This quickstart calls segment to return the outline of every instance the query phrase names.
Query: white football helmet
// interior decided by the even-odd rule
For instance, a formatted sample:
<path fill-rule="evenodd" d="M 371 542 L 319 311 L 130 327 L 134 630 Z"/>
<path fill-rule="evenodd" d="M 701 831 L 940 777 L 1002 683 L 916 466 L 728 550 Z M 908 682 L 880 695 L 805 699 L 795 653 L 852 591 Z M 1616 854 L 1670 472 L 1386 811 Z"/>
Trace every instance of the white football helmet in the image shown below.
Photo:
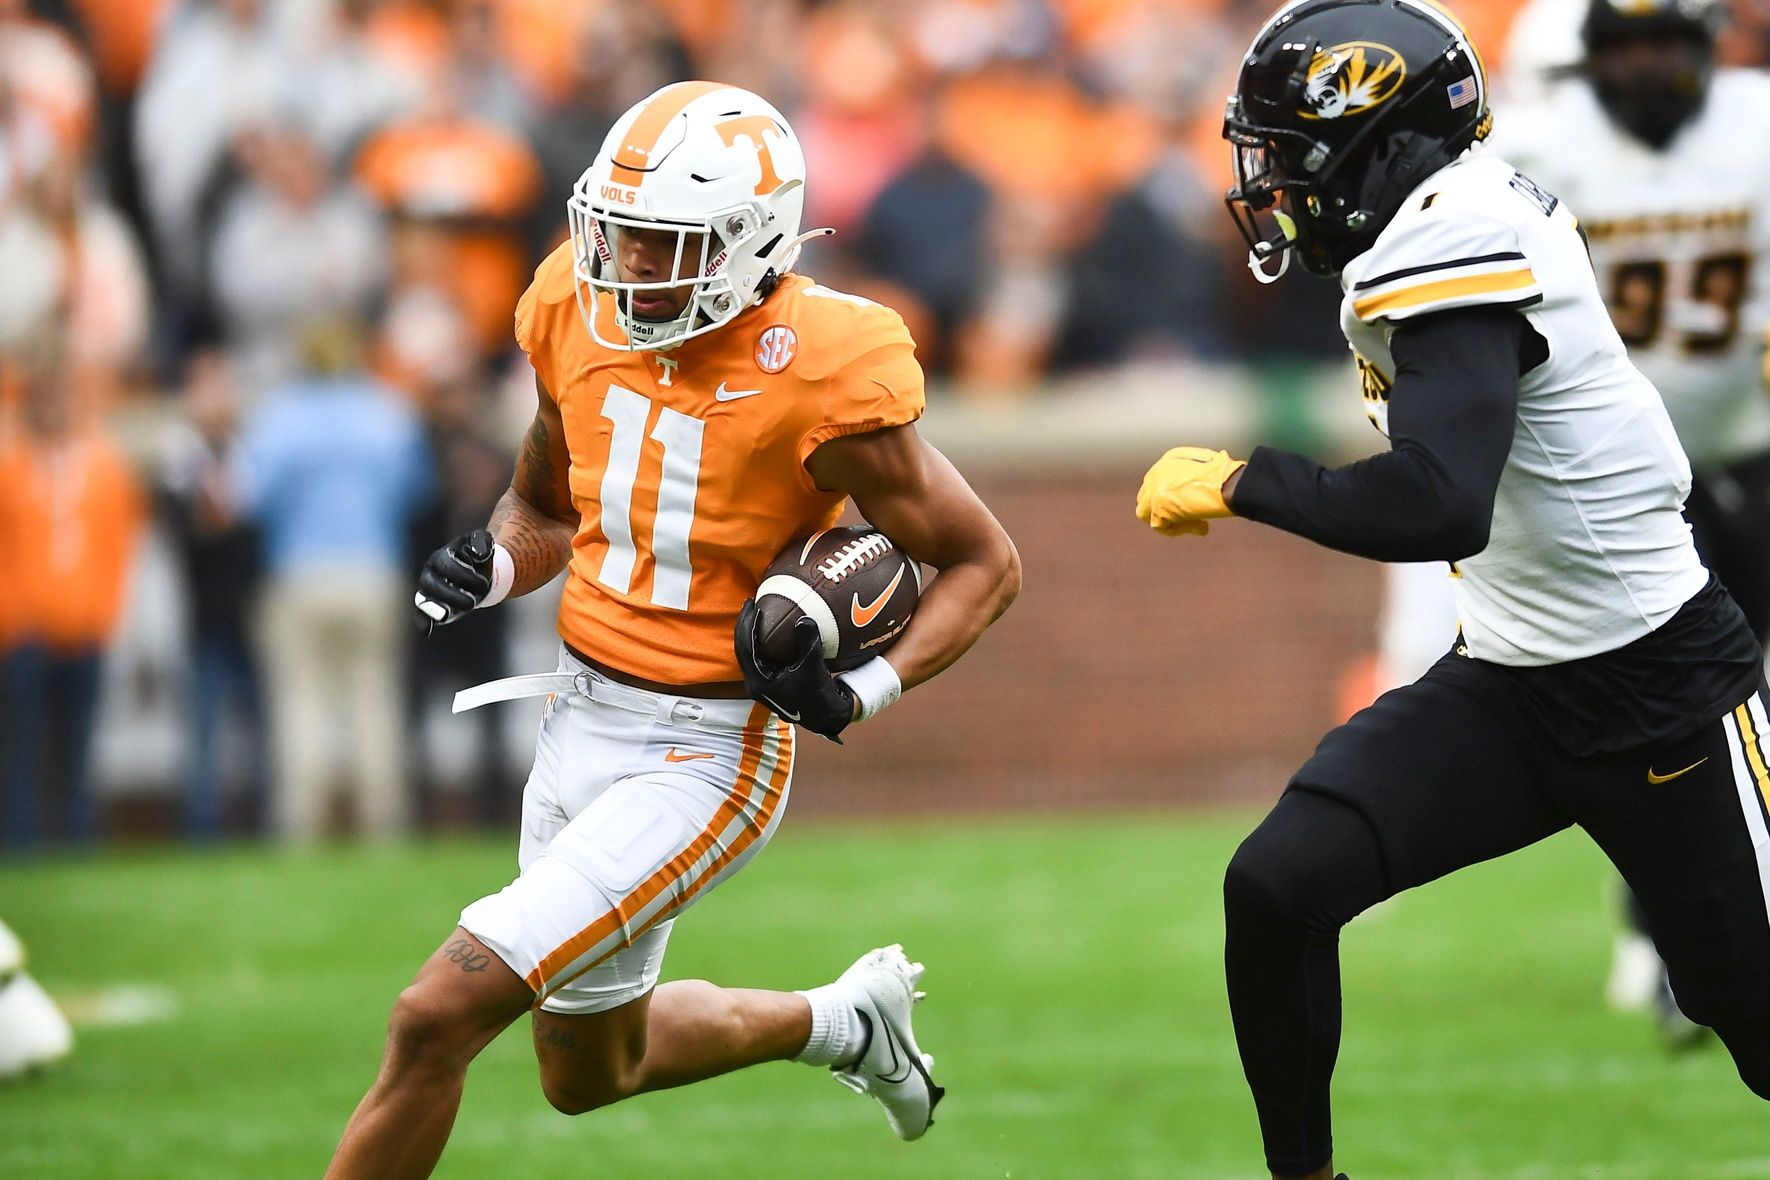
<path fill-rule="evenodd" d="M 715 82 L 693 81 L 667 85 L 630 109 L 613 127 L 591 166 L 579 177 L 568 203 L 579 308 L 594 340 L 605 347 L 630 351 L 666 349 L 718 328 L 767 295 L 776 280 L 794 265 L 802 241 L 830 230 L 800 234 L 806 165 L 800 143 L 782 115 L 769 102 L 746 90 Z M 676 232 L 674 275 L 681 274 L 685 255 L 696 263 L 688 276 L 641 283 L 622 281 L 615 263 L 622 233 L 633 229 Z M 685 309 L 670 321 L 649 321 L 629 314 L 630 293 L 692 287 Z M 615 319 L 626 339 L 608 339 L 598 325 L 599 300 L 605 294 L 614 300 Z"/>

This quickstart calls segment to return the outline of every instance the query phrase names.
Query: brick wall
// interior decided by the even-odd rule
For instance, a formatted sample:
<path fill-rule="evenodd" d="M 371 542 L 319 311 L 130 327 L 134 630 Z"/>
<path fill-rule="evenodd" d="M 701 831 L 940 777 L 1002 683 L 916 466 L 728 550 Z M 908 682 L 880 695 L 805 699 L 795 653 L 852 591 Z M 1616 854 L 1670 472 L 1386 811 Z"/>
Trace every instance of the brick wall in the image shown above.
<path fill-rule="evenodd" d="M 796 814 L 856 810 L 1037 807 L 1271 800 L 1334 719 L 1336 683 L 1349 662 L 1371 648 L 1379 568 L 1248 522 L 1222 522 L 1207 539 L 1154 537 L 1130 511 L 1143 464 L 1116 464 L 1073 473 L 1047 468 L 972 472 L 972 481 L 1014 537 L 1024 559 L 1025 585 L 1019 601 L 963 661 L 874 721 L 850 730 L 843 748 L 802 734 L 793 808 Z"/>

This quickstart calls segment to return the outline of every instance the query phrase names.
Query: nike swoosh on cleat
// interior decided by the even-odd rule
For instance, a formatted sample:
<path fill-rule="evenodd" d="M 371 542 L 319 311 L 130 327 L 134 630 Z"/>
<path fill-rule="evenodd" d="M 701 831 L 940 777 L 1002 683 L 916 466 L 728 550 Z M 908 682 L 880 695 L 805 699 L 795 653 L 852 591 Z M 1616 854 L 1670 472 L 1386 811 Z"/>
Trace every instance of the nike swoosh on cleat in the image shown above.
<path fill-rule="evenodd" d="M 763 389 L 728 390 L 726 383 L 722 381 L 715 391 L 715 397 L 717 401 L 724 402 L 733 401 L 763 393 Z"/>
<path fill-rule="evenodd" d="M 868 605 L 863 607 L 857 593 L 853 594 L 851 608 L 851 620 L 856 627 L 865 627 L 875 619 L 892 596 L 902 579 L 905 567 L 901 566 L 888 586 Z"/>
<path fill-rule="evenodd" d="M 901 1084 L 909 1079 L 912 1073 L 913 1057 L 901 1048 L 901 1044 L 888 1022 L 881 1018 L 879 1023 L 886 1035 L 886 1043 L 892 1056 L 888 1072 L 882 1071 L 879 1076 L 881 1081 L 887 1084 Z"/>

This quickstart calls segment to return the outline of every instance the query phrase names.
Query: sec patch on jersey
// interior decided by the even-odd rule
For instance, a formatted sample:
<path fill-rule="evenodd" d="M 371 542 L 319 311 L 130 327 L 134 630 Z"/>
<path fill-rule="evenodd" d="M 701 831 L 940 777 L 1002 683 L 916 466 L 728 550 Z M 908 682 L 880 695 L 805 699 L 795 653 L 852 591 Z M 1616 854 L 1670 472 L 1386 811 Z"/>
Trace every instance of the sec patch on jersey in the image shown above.
<path fill-rule="evenodd" d="M 755 596 L 759 617 L 759 649 L 767 657 L 786 663 L 794 657 L 793 628 L 800 617 L 809 616 L 818 623 L 826 665 L 833 671 L 845 671 L 885 652 L 910 621 L 919 600 L 920 578 L 918 563 L 881 532 L 865 524 L 824 530 L 791 542 L 767 568 Z"/>

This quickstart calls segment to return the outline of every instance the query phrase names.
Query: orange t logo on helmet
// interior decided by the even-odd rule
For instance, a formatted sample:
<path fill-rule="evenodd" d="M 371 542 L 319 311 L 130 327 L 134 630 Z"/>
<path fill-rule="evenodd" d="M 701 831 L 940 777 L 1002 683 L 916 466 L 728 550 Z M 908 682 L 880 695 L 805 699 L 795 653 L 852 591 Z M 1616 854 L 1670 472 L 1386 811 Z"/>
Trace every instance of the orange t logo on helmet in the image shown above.
<path fill-rule="evenodd" d="M 733 147 L 740 136 L 747 137 L 755 144 L 761 170 L 760 177 L 754 191 L 756 195 L 765 195 L 780 186 L 781 179 L 775 171 L 774 162 L 767 142 L 766 133 L 771 130 L 779 134 L 779 128 L 773 119 L 761 114 L 749 114 L 718 123 L 715 128 L 726 146 Z"/>

